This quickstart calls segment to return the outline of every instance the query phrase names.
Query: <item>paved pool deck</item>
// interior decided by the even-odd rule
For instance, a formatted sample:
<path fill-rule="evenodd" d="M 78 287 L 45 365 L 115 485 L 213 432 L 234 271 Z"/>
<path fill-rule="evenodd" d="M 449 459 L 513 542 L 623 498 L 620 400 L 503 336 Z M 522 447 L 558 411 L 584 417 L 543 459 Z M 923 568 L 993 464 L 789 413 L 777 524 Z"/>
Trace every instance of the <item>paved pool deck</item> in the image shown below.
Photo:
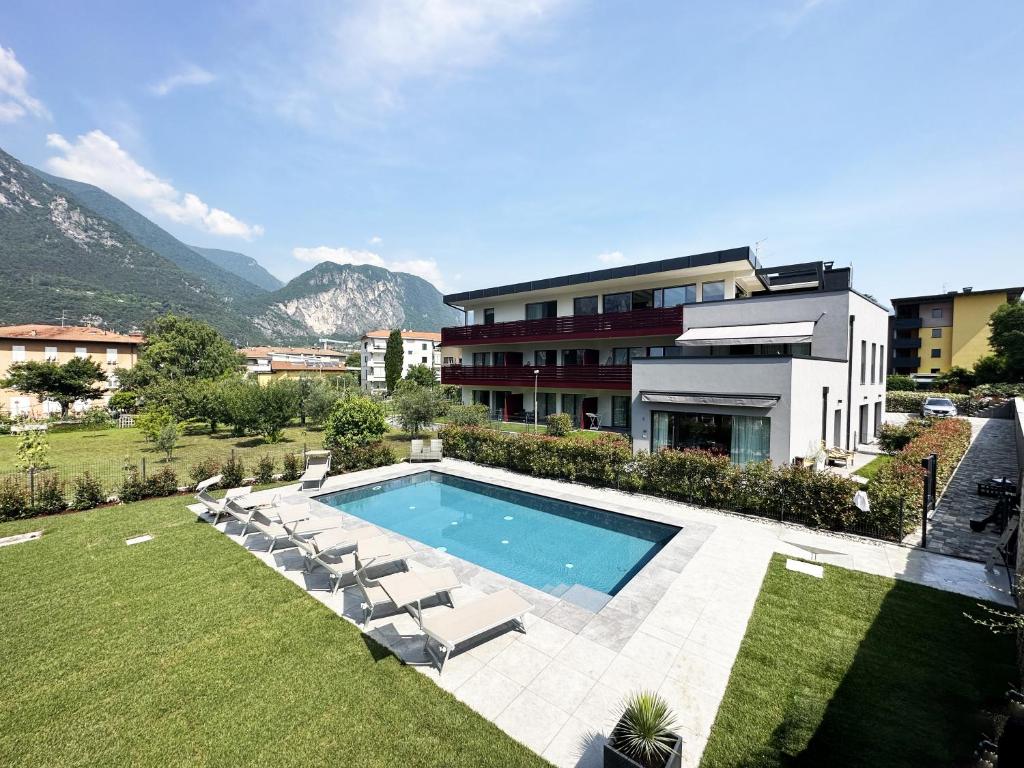
<path fill-rule="evenodd" d="M 415 621 L 404 612 L 375 618 L 365 630 L 406 662 L 557 766 L 601 766 L 601 749 L 626 694 L 639 689 L 660 691 L 675 710 L 684 740 L 683 766 L 698 766 L 769 561 L 775 552 L 899 579 L 1009 605 L 1005 572 L 987 573 L 981 564 L 862 538 L 827 534 L 763 519 L 724 513 L 651 497 L 526 476 L 449 459 L 433 465 L 397 465 L 329 478 L 319 495 L 424 471 L 439 471 L 681 527 L 682 531 L 603 607 L 595 611 L 539 591 L 403 536 L 417 552 L 409 561 L 410 568 L 453 566 L 464 586 L 452 592 L 456 606 L 506 586 L 515 589 L 534 605 L 524 632 L 500 631 L 451 657 L 441 675 L 428 663 Z M 360 597 L 354 588 L 331 595 L 324 572 L 306 573 L 294 548 L 267 553 L 268 542 L 257 533 L 240 540 L 237 524 L 221 522 L 217 528 L 340 615 L 353 622 L 361 620 Z M 361 520 L 319 503 L 313 512 L 324 517 L 342 515 L 344 526 L 363 525 Z M 297 495 L 296 486 L 259 492 L 267 499 Z M 426 613 L 451 610 L 442 605 L 425 609 Z M 812 578 L 795 572 L 794 579 Z"/>

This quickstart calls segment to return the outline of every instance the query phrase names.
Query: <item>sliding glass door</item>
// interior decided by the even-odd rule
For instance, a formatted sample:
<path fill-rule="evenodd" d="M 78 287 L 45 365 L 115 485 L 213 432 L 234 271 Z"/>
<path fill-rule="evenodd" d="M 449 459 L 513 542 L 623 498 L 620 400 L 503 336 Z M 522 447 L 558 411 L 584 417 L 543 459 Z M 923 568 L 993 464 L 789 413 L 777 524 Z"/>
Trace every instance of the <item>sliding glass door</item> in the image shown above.
<path fill-rule="evenodd" d="M 733 463 L 739 464 L 767 460 L 770 455 L 770 418 L 753 416 L 654 411 L 652 415 L 652 452 L 667 448 L 680 450 L 689 448 L 705 450 L 728 455 Z"/>

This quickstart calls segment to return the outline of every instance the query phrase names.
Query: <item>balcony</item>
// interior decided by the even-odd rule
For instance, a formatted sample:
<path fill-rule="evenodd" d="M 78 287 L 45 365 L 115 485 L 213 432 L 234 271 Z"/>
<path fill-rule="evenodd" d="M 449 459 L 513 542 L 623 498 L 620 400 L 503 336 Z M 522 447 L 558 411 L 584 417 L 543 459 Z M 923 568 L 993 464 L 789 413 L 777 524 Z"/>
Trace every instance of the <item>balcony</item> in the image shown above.
<path fill-rule="evenodd" d="M 922 318 L 918 317 L 898 317 L 893 320 L 895 329 L 904 330 L 921 328 L 923 324 Z"/>
<path fill-rule="evenodd" d="M 576 339 L 679 335 L 682 331 L 683 306 L 678 307 L 636 310 L 629 312 L 572 316 L 450 327 L 442 328 L 442 346 L 464 346 L 478 344 L 501 344 Z"/>
<path fill-rule="evenodd" d="M 893 349 L 917 349 L 921 347 L 922 342 L 920 338 L 897 338 L 893 340 Z"/>
<path fill-rule="evenodd" d="M 899 369 L 913 369 L 916 371 L 920 365 L 920 357 L 914 356 L 896 356 L 893 361 L 894 368 Z"/>
<path fill-rule="evenodd" d="M 577 389 L 581 390 L 602 389 L 630 390 L 632 381 L 632 367 L 628 365 L 554 365 L 534 367 L 530 366 L 476 366 L 448 365 L 441 368 L 441 383 L 499 389 L 510 387 L 521 387 L 532 388 L 534 384 L 534 370 L 538 370 L 537 384 L 540 389 Z"/>

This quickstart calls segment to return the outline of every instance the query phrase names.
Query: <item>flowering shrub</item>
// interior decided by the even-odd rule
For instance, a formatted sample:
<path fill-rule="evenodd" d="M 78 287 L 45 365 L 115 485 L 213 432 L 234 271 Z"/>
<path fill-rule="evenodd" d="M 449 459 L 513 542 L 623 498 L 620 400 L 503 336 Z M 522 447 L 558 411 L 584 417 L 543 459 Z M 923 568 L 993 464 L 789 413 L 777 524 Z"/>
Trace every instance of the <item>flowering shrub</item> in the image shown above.
<path fill-rule="evenodd" d="M 245 474 L 245 470 L 243 462 L 232 453 L 227 460 L 221 465 L 220 472 L 222 476 L 220 487 L 229 488 L 233 488 L 241 486 L 244 480 Z"/>
<path fill-rule="evenodd" d="M 23 483 L 12 476 L 0 483 L 0 520 L 13 520 L 26 516 L 29 511 L 29 501 Z"/>
<path fill-rule="evenodd" d="M 89 473 L 85 473 L 75 478 L 73 485 L 71 508 L 75 510 L 84 510 L 93 508 L 105 502 L 106 498 L 101 483 Z"/>
<path fill-rule="evenodd" d="M 283 456 L 282 463 L 282 472 L 281 479 L 284 481 L 292 481 L 296 480 L 301 476 L 303 469 L 301 465 L 300 455 L 293 453 L 288 453 Z"/>
<path fill-rule="evenodd" d="M 207 479 L 216 475 L 220 472 L 220 463 L 215 459 L 211 457 L 202 459 L 192 466 L 189 473 L 192 487 Z"/>
<path fill-rule="evenodd" d="M 258 485 L 264 485 L 273 482 L 275 464 L 272 456 L 266 454 L 261 456 L 257 464 L 255 476 L 255 483 Z"/>
<path fill-rule="evenodd" d="M 912 440 L 929 428 L 935 419 L 913 419 L 901 425 L 893 424 L 883 424 L 879 433 L 879 445 L 886 454 L 895 454 L 902 450 Z"/>
<path fill-rule="evenodd" d="M 34 515 L 58 514 L 66 510 L 68 506 L 64 493 L 64 484 L 56 475 L 47 475 L 39 478 L 35 492 L 34 506 L 32 511 Z"/>
<path fill-rule="evenodd" d="M 171 467 L 167 466 L 151 474 L 146 481 L 143 492 L 146 497 L 161 497 L 173 495 L 178 492 L 178 479 L 176 474 Z"/>

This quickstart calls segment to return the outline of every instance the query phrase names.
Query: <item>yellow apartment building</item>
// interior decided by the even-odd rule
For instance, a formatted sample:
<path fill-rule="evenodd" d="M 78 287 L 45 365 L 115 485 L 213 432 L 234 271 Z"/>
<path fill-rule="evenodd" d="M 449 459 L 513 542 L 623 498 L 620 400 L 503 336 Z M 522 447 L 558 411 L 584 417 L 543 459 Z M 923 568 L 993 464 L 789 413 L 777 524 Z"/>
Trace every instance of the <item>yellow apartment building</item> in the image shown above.
<path fill-rule="evenodd" d="M 88 357 L 100 363 L 107 373 L 104 396 L 99 402 L 109 400 L 109 392 L 119 386 L 114 372 L 117 368 L 132 368 L 137 361 L 139 349 L 145 338 L 137 334 L 126 335 L 91 327 L 28 324 L 0 327 L 0 379 L 6 378 L 10 366 L 15 363 L 29 361 L 50 361 L 61 364 L 75 357 Z M 12 390 L 0 389 L 0 407 L 12 416 L 40 418 L 61 410 L 56 402 L 41 402 L 38 398 Z"/>
<path fill-rule="evenodd" d="M 991 353 L 988 322 L 995 309 L 1004 303 L 1019 301 L 1024 290 L 1022 286 L 978 291 L 969 288 L 944 294 L 891 299 L 895 314 L 890 319 L 890 346 L 889 373 L 929 376 L 945 372 L 955 366 L 971 369 L 979 359 Z"/>

